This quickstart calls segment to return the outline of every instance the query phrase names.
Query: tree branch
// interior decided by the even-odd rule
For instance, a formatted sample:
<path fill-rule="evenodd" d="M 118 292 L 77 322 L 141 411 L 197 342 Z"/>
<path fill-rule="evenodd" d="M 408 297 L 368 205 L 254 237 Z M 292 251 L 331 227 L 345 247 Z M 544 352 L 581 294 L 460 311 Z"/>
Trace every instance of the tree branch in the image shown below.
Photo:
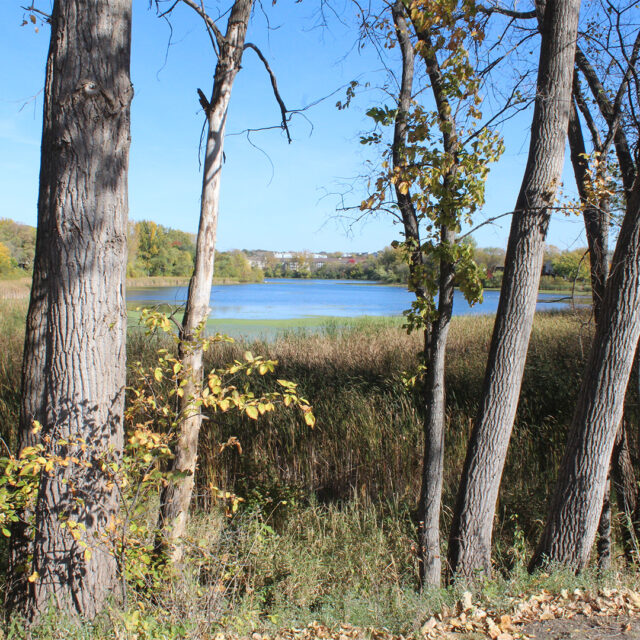
<path fill-rule="evenodd" d="M 27 7 L 23 6 L 21 6 L 22 9 L 29 12 L 36 13 L 42 16 L 45 21 L 45 22 L 50 23 L 51 19 L 51 15 L 35 7 L 33 1 L 31 5 L 31 6 Z"/>
<path fill-rule="evenodd" d="M 488 15 L 495 13 L 517 19 L 533 19 L 537 18 L 536 9 L 524 12 L 512 10 L 498 5 L 487 7 L 481 5 L 477 5 L 477 10 L 481 13 Z"/>
<path fill-rule="evenodd" d="M 208 29 L 212 32 L 217 44 L 220 49 L 224 46 L 226 42 L 225 38 L 215 22 L 206 12 L 202 6 L 197 4 L 194 0 L 180 0 L 185 4 L 194 10 L 204 21 Z"/>
<path fill-rule="evenodd" d="M 252 43 L 245 43 L 244 49 L 253 49 L 262 62 L 270 78 L 275 98 L 280 108 L 282 120 L 281 127 L 285 132 L 289 143 L 293 142 L 292 141 L 288 125 L 287 114 L 287 110 L 279 92 L 275 75 L 265 57 L 257 46 Z"/>
<path fill-rule="evenodd" d="M 504 217 L 513 215 L 516 211 L 510 211 L 490 218 L 475 226 L 466 233 L 461 235 L 457 238 L 457 242 L 461 242 L 482 227 L 487 225 L 492 224 L 496 221 Z"/>

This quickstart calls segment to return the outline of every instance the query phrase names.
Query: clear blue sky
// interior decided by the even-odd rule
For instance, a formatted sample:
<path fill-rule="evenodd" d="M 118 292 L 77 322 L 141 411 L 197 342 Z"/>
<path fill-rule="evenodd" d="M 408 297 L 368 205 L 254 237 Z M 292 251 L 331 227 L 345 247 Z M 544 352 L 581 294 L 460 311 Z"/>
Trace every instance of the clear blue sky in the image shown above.
<path fill-rule="evenodd" d="M 347 203 L 358 204 L 363 194 L 355 177 L 364 173 L 367 150 L 358 143 L 359 135 L 368 126 L 363 112 L 379 97 L 374 91 L 362 93 L 348 110 L 338 111 L 334 103 L 345 96 L 343 90 L 306 112 L 314 130 L 302 117 L 295 117 L 291 127 L 294 140 L 290 146 L 280 130 L 252 133 L 250 143 L 245 135 L 228 135 L 226 143 L 218 243 L 220 250 L 233 249 L 376 251 L 399 237 L 399 228 L 383 217 L 352 226 L 336 217 L 337 194 L 351 188 Z M 135 96 L 132 108 L 132 139 L 130 165 L 130 217 L 135 220 L 147 219 L 192 233 L 197 230 L 201 177 L 198 160 L 198 145 L 203 119 L 195 91 L 199 87 L 209 96 L 215 60 L 201 23 L 186 6 L 174 11 L 172 43 L 169 49 L 169 25 L 148 9 L 148 0 L 134 0 L 132 74 Z M 0 69 L 0 217 L 7 217 L 35 225 L 44 70 L 49 34 L 46 24 L 36 34 L 33 25 L 20 27 L 24 14 L 20 0 L 0 1 L 0 57 L 4 62 Z M 356 30 L 329 15 L 329 26 L 320 29 L 316 1 L 281 0 L 274 6 L 263 4 L 271 29 L 259 7 L 255 11 L 247 39 L 259 45 L 277 75 L 280 89 L 288 108 L 299 108 L 338 89 L 353 79 L 381 81 L 381 65 L 373 51 L 354 49 Z M 279 124 L 279 114 L 265 70 L 252 52 L 248 51 L 233 91 L 227 133 Z M 529 113 L 510 122 L 504 130 L 507 151 L 489 178 L 484 216 L 490 217 L 513 208 L 526 160 Z M 565 249 L 583 245 L 581 219 L 560 217 L 552 223 L 549 242 Z M 506 246 L 508 220 L 499 226 L 485 227 L 475 235 L 481 246 Z M 349 22 L 350 4 L 345 0 L 343 5 L 334 4 Z M 39 6 L 48 11 L 51 0 L 42 0 Z"/>

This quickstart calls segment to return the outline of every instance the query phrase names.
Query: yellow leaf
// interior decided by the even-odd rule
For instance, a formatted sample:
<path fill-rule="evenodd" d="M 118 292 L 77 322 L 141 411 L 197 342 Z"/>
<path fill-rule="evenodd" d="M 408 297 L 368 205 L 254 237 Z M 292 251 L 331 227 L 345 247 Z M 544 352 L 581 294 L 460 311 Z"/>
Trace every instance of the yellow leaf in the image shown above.
<path fill-rule="evenodd" d="M 35 571 L 28 577 L 28 581 L 31 583 L 35 583 L 38 580 L 39 576 L 39 575 L 37 571 Z"/>
<path fill-rule="evenodd" d="M 162 370 L 160 368 L 156 368 L 154 372 L 154 375 L 155 379 L 159 382 L 162 380 L 163 376 Z"/>
<path fill-rule="evenodd" d="M 315 418 L 314 414 L 310 411 L 307 411 L 304 415 L 304 419 L 306 424 L 310 427 L 313 428 L 315 424 Z"/>
<path fill-rule="evenodd" d="M 91 558 L 92 557 L 92 553 L 91 549 L 87 548 L 84 552 L 84 560 L 88 562 Z"/>
<path fill-rule="evenodd" d="M 255 406 L 251 405 L 247 406 L 245 411 L 248 417 L 252 419 L 257 420 L 258 418 L 258 410 Z"/>

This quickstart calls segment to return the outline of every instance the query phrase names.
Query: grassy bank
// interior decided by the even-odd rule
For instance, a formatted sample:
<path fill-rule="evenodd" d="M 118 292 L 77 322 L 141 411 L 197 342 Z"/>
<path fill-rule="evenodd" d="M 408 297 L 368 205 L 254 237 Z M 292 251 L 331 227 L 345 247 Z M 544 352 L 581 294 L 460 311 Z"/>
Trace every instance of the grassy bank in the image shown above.
<path fill-rule="evenodd" d="M 424 622 L 443 605 L 452 606 L 461 595 L 455 587 L 419 595 L 416 590 L 415 513 L 422 445 L 420 405 L 402 380 L 415 367 L 421 344 L 419 335 L 407 336 L 396 320 L 370 319 L 343 325 L 337 322 L 311 334 L 299 328 L 271 340 L 225 344 L 207 355 L 208 368 L 239 358 L 245 349 L 280 361 L 274 376 L 259 380 L 263 388 L 273 388 L 274 377 L 298 381 L 300 392 L 313 404 L 317 422 L 312 430 L 296 414 L 283 411 L 253 421 L 229 414 L 209 416 L 202 434 L 195 513 L 189 535 L 189 563 L 173 580 L 153 583 L 149 592 L 140 587 L 130 594 L 131 609 L 127 615 L 112 611 L 90 628 L 52 617 L 41 637 L 96 638 L 134 637 L 147 638 L 209 637 L 222 628 L 239 633 L 305 625 L 315 619 L 330 625 L 345 623 L 415 635 Z M 514 433 L 504 474 L 494 530 L 496 579 L 479 585 L 476 597 L 491 606 L 508 610 L 515 595 L 529 591 L 570 589 L 583 585 L 634 583 L 634 575 L 526 576 L 525 565 L 532 545 L 537 539 L 591 338 L 587 316 L 544 312 L 536 317 Z M 455 317 L 451 330 L 448 355 L 445 489 L 442 525 L 447 530 L 481 384 L 493 319 L 487 316 Z M 25 303 L 4 303 L 0 321 L 0 425 L 7 441 L 13 441 L 19 401 L 18 386 Z M 160 342 L 133 330 L 129 340 L 129 358 L 153 363 Z M 245 499 L 237 514 L 228 518 L 214 503 L 212 486 L 233 491 Z M 218 447 L 231 436 L 239 437 L 243 450 Z"/>
<path fill-rule="evenodd" d="M 127 278 L 126 282 L 127 288 L 174 287 L 186 287 L 189 283 L 189 277 L 159 276 L 146 276 L 144 277 L 137 277 Z M 213 277 L 212 282 L 213 286 L 220 285 L 242 284 L 262 282 L 260 280 L 242 280 L 235 278 L 225 278 Z"/>
<path fill-rule="evenodd" d="M 29 295 L 31 284 L 31 277 L 21 276 L 23 277 L 7 278 L 0 279 L 0 300 L 13 299 L 26 299 Z M 177 287 L 186 287 L 189 283 L 189 278 L 184 277 L 148 276 L 150 277 L 127 278 L 126 283 L 127 287 L 134 288 Z M 249 281 L 228 278 L 213 278 L 213 285 L 220 285 L 245 284 Z"/>

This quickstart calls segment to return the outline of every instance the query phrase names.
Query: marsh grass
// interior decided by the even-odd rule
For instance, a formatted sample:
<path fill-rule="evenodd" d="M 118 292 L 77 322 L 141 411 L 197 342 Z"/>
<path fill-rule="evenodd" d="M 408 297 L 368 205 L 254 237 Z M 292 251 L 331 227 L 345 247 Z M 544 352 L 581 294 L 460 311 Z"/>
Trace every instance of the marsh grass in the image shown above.
<path fill-rule="evenodd" d="M 248 350 L 280 361 L 274 377 L 254 380 L 258 388 L 273 388 L 275 377 L 296 381 L 302 394 L 313 404 L 318 423 L 312 431 L 294 412 L 281 411 L 256 422 L 229 414 L 208 416 L 201 438 L 195 509 L 189 532 L 189 562 L 169 580 L 135 593 L 128 611 L 122 612 L 115 593 L 114 607 L 90 626 L 56 615 L 43 618 L 37 638 L 205 638 L 222 629 L 245 635 L 253 631 L 298 626 L 317 620 L 332 626 L 345 622 L 413 636 L 431 614 L 458 601 L 463 585 L 418 594 L 416 588 L 415 513 L 422 449 L 421 409 L 412 390 L 403 385 L 403 374 L 414 369 L 421 346 L 420 335 L 407 336 L 394 320 L 366 320 L 349 326 L 333 323 L 313 334 L 293 330 L 275 340 L 224 344 L 206 357 L 209 368 L 229 362 Z M 495 523 L 494 579 L 475 584 L 477 596 L 493 607 L 506 610 L 518 594 L 611 584 L 638 586 L 635 573 L 583 574 L 579 577 L 563 572 L 529 576 L 525 566 L 540 530 L 591 338 L 591 329 L 586 314 L 546 313 L 536 316 L 517 418 L 506 464 Z M 453 319 L 447 359 L 447 420 L 443 531 L 447 532 L 468 438 L 481 387 L 493 318 L 479 316 Z M 6 441 L 13 442 L 19 402 L 19 377 L 25 305 L 4 302 L 0 322 L 0 421 Z M 129 334 L 129 358 L 152 364 L 165 341 L 134 331 Z M 209 485 L 234 491 L 246 500 L 237 514 L 228 519 L 213 502 Z M 218 445 L 232 435 L 240 439 L 244 452 L 228 447 L 221 454 Z M 25 637 L 16 629 L 4 628 L 8 637 Z"/>
<path fill-rule="evenodd" d="M 23 300 L 27 300 L 29 296 L 31 283 L 31 278 L 29 277 L 20 276 L 13 278 L 4 278 L 0 279 L 0 301 Z"/>

